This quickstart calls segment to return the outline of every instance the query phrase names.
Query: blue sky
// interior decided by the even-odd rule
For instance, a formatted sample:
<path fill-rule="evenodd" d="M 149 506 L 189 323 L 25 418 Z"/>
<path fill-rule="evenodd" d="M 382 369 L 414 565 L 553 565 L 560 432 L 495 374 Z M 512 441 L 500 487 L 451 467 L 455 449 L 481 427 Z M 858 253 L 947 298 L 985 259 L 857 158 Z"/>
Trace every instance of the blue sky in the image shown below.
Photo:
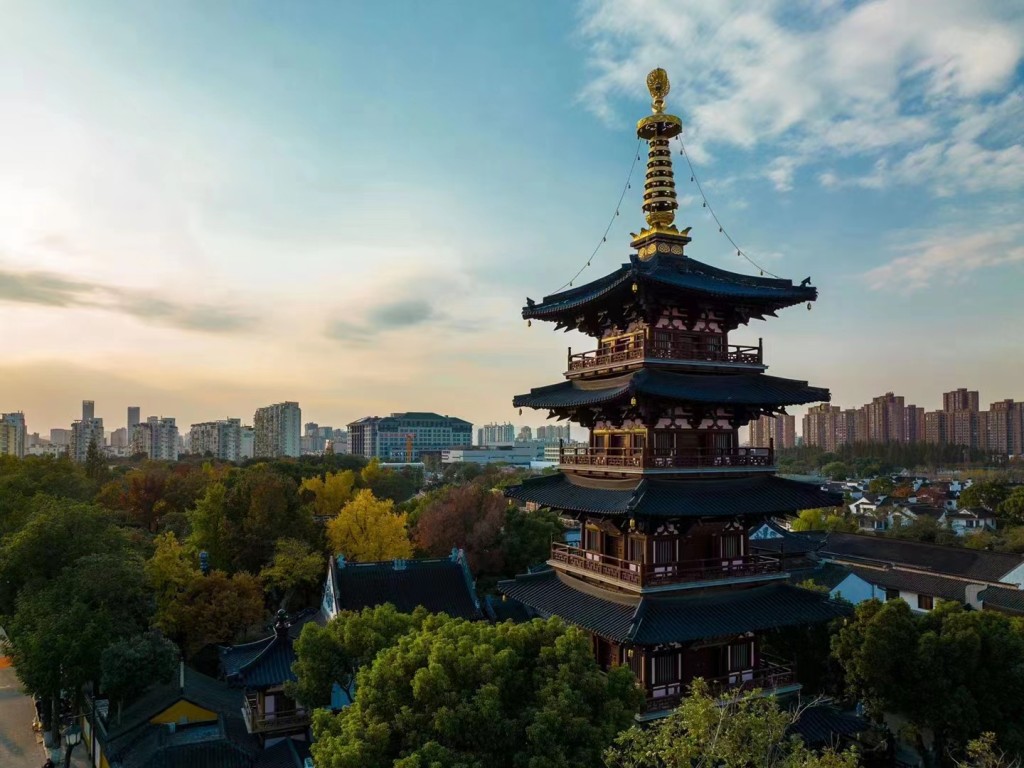
<path fill-rule="evenodd" d="M 667 106 L 684 120 L 684 138 L 712 203 L 737 241 L 771 271 L 799 280 L 810 274 L 821 295 L 812 312 L 797 308 L 734 335 L 739 343 L 764 336 L 770 371 L 832 388 L 834 402 L 854 406 L 890 389 L 933 409 L 943 389 L 980 388 L 983 401 L 1023 397 L 1019 299 L 1024 282 L 1024 14 L 1018 2 L 931 0 L 927 15 L 914 0 L 769 2 L 401 3 L 25 3 L 0 1 L 0 102 L 5 105 L 0 181 L 0 327 L 4 340 L 0 410 L 24 409 L 32 430 L 65 425 L 88 396 L 115 427 L 129 404 L 188 423 L 250 413 L 265 402 L 298 398 L 308 419 L 335 424 L 391 410 L 431 409 L 471 419 L 540 424 L 541 417 L 512 411 L 512 394 L 560 379 L 566 346 L 588 349 L 587 340 L 520 321 L 522 300 L 554 291 L 586 261 L 614 209 L 636 145 L 633 125 L 649 108 L 643 77 L 652 66 L 666 67 L 673 82 Z M 751 271 L 710 223 L 677 155 L 682 224 L 693 224 L 691 256 L 741 273 Z M 585 278 L 596 278 L 627 258 L 629 234 L 642 223 L 636 184 Z"/>

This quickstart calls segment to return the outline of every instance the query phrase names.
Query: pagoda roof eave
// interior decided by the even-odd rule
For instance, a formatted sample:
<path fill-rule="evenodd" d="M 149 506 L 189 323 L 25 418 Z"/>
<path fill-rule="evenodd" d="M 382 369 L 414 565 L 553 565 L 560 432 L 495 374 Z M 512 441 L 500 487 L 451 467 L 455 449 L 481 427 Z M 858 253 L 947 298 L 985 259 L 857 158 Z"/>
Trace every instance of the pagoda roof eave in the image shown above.
<path fill-rule="evenodd" d="M 553 570 L 547 570 L 498 583 L 498 591 L 545 615 L 556 615 L 568 622 L 618 643 L 647 646 L 672 643 L 688 643 L 703 639 L 823 622 L 848 614 L 851 608 L 818 593 L 790 585 L 777 583 L 748 589 L 720 591 L 682 596 L 648 596 L 629 600 Z"/>
<path fill-rule="evenodd" d="M 649 260 L 641 260 L 634 253 L 628 263 L 621 265 L 619 269 L 584 285 L 550 295 L 537 304 L 529 300 L 521 312 L 524 319 L 556 320 L 566 314 L 578 314 L 581 308 L 596 304 L 613 295 L 620 300 L 619 292 L 626 295 L 633 283 L 671 291 L 697 299 L 718 299 L 759 306 L 768 312 L 817 299 L 817 289 L 809 284 L 794 285 L 791 280 L 785 279 L 743 275 L 714 267 L 687 257 L 656 256 Z"/>
<path fill-rule="evenodd" d="M 810 386 L 807 382 L 760 374 L 683 374 L 645 368 L 622 376 L 594 381 L 575 379 L 533 389 L 528 393 L 514 396 L 513 407 L 526 407 L 552 410 L 604 405 L 628 398 L 637 394 L 680 403 L 780 407 L 828 401 L 831 397 L 828 389 Z"/>
<path fill-rule="evenodd" d="M 801 510 L 839 506 L 842 502 L 842 496 L 824 491 L 815 485 L 768 475 L 722 479 L 680 480 L 648 478 L 608 479 L 558 473 L 531 479 L 507 489 L 504 494 L 509 498 L 571 513 L 616 517 L 647 517 L 663 519 L 730 518 L 741 516 L 763 517 L 795 513 Z"/>

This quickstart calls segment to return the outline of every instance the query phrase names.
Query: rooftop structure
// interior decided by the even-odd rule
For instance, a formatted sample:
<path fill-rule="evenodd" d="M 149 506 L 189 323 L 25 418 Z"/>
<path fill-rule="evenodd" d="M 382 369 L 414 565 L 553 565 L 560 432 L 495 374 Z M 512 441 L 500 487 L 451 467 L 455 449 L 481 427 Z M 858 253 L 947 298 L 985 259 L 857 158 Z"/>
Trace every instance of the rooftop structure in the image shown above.
<path fill-rule="evenodd" d="M 773 443 L 739 446 L 738 429 L 761 417 L 785 415 L 785 407 L 829 400 L 829 391 L 806 382 L 767 375 L 763 342 L 731 343 L 730 333 L 784 308 L 813 301 L 818 295 L 807 279 L 797 285 L 785 279 L 741 275 L 699 262 L 686 255 L 690 230 L 675 228 L 675 190 L 669 142 L 683 130 L 680 119 L 663 111 L 670 83 L 660 68 L 648 76 L 653 114 L 639 121 L 636 134 L 649 144 L 643 208 L 648 226 L 632 237 L 633 255 L 619 269 L 592 282 L 525 304 L 523 316 L 596 337 L 595 349 L 568 354 L 565 381 L 515 396 L 514 406 L 537 408 L 562 421 L 577 422 L 590 432 L 585 445 L 564 447 L 560 454 L 561 473 L 529 480 L 506 493 L 522 503 L 552 508 L 582 523 L 580 546 L 554 543 L 547 569 L 500 583 L 498 589 L 537 616 L 557 615 L 589 632 L 600 665 L 630 665 L 648 697 L 643 718 L 661 717 L 678 704 L 692 678 L 702 676 L 715 688 L 757 688 L 778 694 L 799 690 L 791 663 L 762 654 L 764 633 L 783 627 L 825 621 L 844 612 L 844 607 L 820 595 L 788 584 L 779 557 L 752 553 L 746 531 L 767 517 L 836 504 L 841 498 L 810 485 L 776 477 Z"/>

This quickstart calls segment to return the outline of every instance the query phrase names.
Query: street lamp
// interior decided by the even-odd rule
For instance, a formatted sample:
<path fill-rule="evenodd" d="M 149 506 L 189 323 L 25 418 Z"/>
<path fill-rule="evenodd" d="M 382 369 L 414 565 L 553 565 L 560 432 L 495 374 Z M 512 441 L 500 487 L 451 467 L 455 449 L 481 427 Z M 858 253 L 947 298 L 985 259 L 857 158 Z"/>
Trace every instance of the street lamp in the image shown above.
<path fill-rule="evenodd" d="M 82 731 L 78 725 L 71 725 L 65 731 L 63 735 L 66 749 L 64 760 L 64 768 L 69 768 L 71 761 L 72 752 L 75 746 L 81 742 L 82 736 Z"/>

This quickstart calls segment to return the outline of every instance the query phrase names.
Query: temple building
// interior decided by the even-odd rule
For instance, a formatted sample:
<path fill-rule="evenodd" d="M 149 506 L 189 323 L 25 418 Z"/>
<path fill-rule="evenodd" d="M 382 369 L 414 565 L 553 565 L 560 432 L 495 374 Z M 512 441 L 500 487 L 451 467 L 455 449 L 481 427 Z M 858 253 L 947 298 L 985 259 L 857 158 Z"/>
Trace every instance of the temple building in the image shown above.
<path fill-rule="evenodd" d="M 669 84 L 665 71 L 656 68 L 648 77 L 653 113 L 639 121 L 636 134 L 649 144 L 643 208 L 648 226 L 633 236 L 629 261 L 603 278 L 526 304 L 522 317 L 554 323 L 556 329 L 578 330 L 596 339 L 595 350 L 568 354 L 566 380 L 513 398 L 515 407 L 539 409 L 560 420 L 578 423 L 590 432 L 586 445 L 562 447 L 559 473 L 532 479 L 506 492 L 511 498 L 577 518 L 583 530 L 579 545 L 553 544 L 547 568 L 499 584 L 499 589 L 533 615 L 558 617 L 587 631 L 601 666 L 629 665 L 648 696 L 643 718 L 661 717 L 678 705 L 693 677 L 704 677 L 716 690 L 738 687 L 781 693 L 799 690 L 792 665 L 762 654 L 765 632 L 828 620 L 847 610 L 821 594 L 790 585 L 780 557 L 753 553 L 747 534 L 771 517 L 839 504 L 839 499 L 813 486 L 776 477 L 773 445 L 739 446 L 738 429 L 761 417 L 785 414 L 785 407 L 830 400 L 830 392 L 803 381 L 767 376 L 763 344 L 733 344 L 732 333 L 789 306 L 811 304 L 818 292 L 809 283 L 734 273 L 696 261 L 686 254 L 690 230 L 675 227 L 676 197 L 669 141 L 682 132 L 682 120 L 663 111 Z"/>

